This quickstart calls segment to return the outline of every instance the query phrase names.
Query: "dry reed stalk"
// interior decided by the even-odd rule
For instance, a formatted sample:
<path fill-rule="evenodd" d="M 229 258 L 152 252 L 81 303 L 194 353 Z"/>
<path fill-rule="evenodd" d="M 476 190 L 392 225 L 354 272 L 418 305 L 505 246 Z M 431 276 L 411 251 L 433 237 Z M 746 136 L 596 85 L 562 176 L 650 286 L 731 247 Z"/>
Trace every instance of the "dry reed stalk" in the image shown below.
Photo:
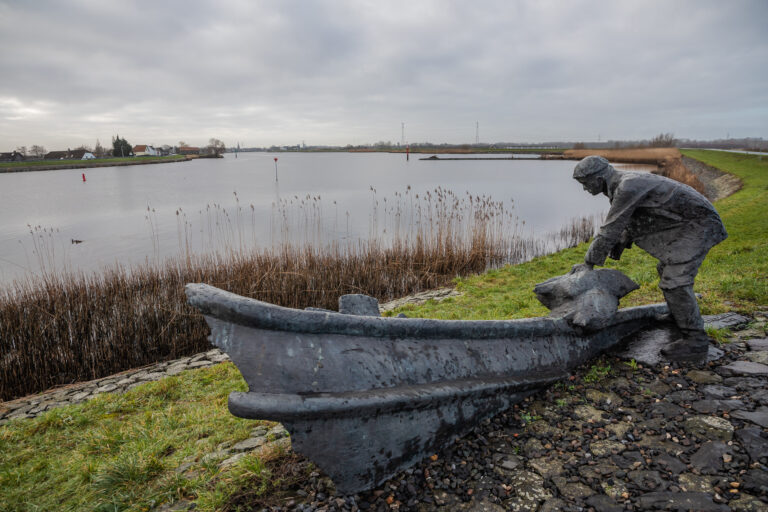
<path fill-rule="evenodd" d="M 305 198 L 293 220 L 286 206 L 277 209 L 283 220 L 280 229 L 286 240 L 299 235 L 301 242 L 282 241 L 267 249 L 249 250 L 243 243 L 242 222 L 214 204 L 207 222 L 217 232 L 209 236 L 210 243 L 222 243 L 220 250 L 203 255 L 191 254 L 187 238 L 191 231 L 185 213 L 179 211 L 180 255 L 161 264 L 152 262 L 130 269 L 117 266 L 101 273 L 53 271 L 18 281 L 0 292 L 0 401 L 68 383 L 97 378 L 141 365 L 181 357 L 208 349 L 207 330 L 201 315 L 187 305 L 183 289 L 187 282 L 204 282 L 242 295 L 293 308 L 312 306 L 335 309 L 340 294 L 363 293 L 385 300 L 448 284 L 456 276 L 481 272 L 490 267 L 519 262 L 587 240 L 595 231 L 594 219 L 578 219 L 546 241 L 521 236 L 515 220 L 502 205 L 483 197 L 458 197 L 450 191 L 439 189 L 421 197 L 408 191 L 382 207 L 383 219 L 374 219 L 389 230 L 366 241 L 322 242 L 316 217 L 323 214 L 318 198 Z"/>

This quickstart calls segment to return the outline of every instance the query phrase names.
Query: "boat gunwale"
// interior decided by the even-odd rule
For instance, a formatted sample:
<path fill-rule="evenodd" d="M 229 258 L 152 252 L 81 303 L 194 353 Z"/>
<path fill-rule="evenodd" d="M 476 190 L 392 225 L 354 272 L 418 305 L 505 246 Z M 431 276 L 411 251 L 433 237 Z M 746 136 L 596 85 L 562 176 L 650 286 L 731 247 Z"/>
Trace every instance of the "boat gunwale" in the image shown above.
<path fill-rule="evenodd" d="M 310 311 L 284 307 L 241 296 L 203 283 L 189 283 L 185 288 L 189 303 L 207 316 L 242 326 L 270 330 L 319 334 L 398 338 L 439 339 L 492 339 L 547 336 L 555 334 L 581 335 L 562 318 L 545 317 L 505 320 L 449 320 L 363 316 L 350 315 L 334 312 Z M 668 312 L 665 302 L 651 305 L 632 307 L 618 310 L 606 328 L 626 322 L 649 317 L 660 317 Z"/>
<path fill-rule="evenodd" d="M 297 394 L 287 393 L 232 392 L 229 396 L 229 411 L 236 416 L 249 419 L 273 419 L 281 421 L 291 421 L 353 416 L 369 413 L 376 415 L 389 412 L 422 409 L 427 403 L 433 407 L 450 400 L 487 396 L 506 391 L 521 392 L 537 390 L 566 378 L 562 369 L 536 373 L 538 377 L 531 379 L 515 377 L 473 378 L 350 392 Z"/>

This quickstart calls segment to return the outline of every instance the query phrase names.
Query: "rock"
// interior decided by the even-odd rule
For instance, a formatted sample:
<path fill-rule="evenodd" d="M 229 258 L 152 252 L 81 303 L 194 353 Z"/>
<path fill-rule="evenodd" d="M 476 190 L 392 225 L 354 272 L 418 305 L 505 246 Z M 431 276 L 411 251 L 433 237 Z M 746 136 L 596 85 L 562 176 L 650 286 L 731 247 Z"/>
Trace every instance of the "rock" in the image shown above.
<path fill-rule="evenodd" d="M 695 391 L 687 390 L 680 390 L 667 394 L 664 398 L 664 400 L 670 402 L 678 404 L 681 403 L 688 403 L 693 402 L 699 400 L 699 395 Z"/>
<path fill-rule="evenodd" d="M 104 393 L 111 392 L 117 389 L 117 386 L 113 384 L 107 384 L 96 389 L 97 394 L 98 393 Z"/>
<path fill-rule="evenodd" d="M 688 379 L 698 384 L 717 384 L 722 382 L 722 377 L 714 373 L 709 371 L 699 370 L 691 370 L 685 375 Z"/>
<path fill-rule="evenodd" d="M 559 512 L 563 510 L 567 506 L 566 502 L 561 499 L 557 498 L 551 498 L 546 500 L 539 509 L 538 512 Z"/>
<path fill-rule="evenodd" d="M 175 364 L 166 369 L 166 374 L 171 376 L 176 375 L 187 369 L 187 365 L 185 364 Z"/>
<path fill-rule="evenodd" d="M 530 471 L 520 470 L 511 475 L 510 484 L 516 492 L 517 496 L 527 501 L 540 502 L 552 497 L 551 493 L 544 487 L 544 479 L 540 476 Z"/>
<path fill-rule="evenodd" d="M 602 420 L 602 416 L 605 412 L 605 411 L 597 409 L 589 405 L 579 405 L 574 408 L 574 413 L 578 419 L 588 422 L 596 422 Z"/>
<path fill-rule="evenodd" d="M 763 495 L 768 493 L 768 472 L 761 469 L 754 468 L 749 470 L 742 478 L 742 483 L 745 490 L 758 495 Z"/>
<path fill-rule="evenodd" d="M 768 376 L 768 365 L 747 361 L 736 361 L 721 367 L 721 370 L 729 373 L 729 374 L 753 376 Z"/>
<path fill-rule="evenodd" d="M 760 407 L 753 411 L 738 410 L 731 413 L 731 417 L 739 419 L 743 419 L 761 426 L 761 427 L 768 428 L 768 407 Z"/>
<path fill-rule="evenodd" d="M 628 476 L 631 481 L 635 483 L 635 485 L 641 489 L 650 491 L 664 488 L 664 481 L 661 477 L 661 475 L 658 471 L 642 470 L 629 471 Z"/>
<path fill-rule="evenodd" d="M 731 312 L 725 313 L 714 315 L 707 315 L 702 317 L 706 326 L 715 329 L 721 329 L 725 328 L 732 329 L 737 329 L 745 326 L 750 322 L 749 318 L 739 314 Z"/>
<path fill-rule="evenodd" d="M 242 452 L 234 455 L 222 461 L 219 465 L 220 468 L 225 468 L 231 466 L 236 463 L 240 460 L 249 454 Z"/>
<path fill-rule="evenodd" d="M 684 463 L 677 458 L 669 455 L 669 454 L 663 452 L 654 457 L 654 461 L 668 472 L 674 475 L 678 475 L 683 472 L 686 471 L 687 467 Z"/>
<path fill-rule="evenodd" d="M 746 343 L 750 349 L 750 350 L 755 351 L 768 351 L 768 337 L 766 338 L 746 340 Z"/>
<path fill-rule="evenodd" d="M 613 479 L 612 484 L 605 480 L 600 481 L 601 486 L 606 495 L 616 500 L 624 500 L 623 495 L 628 492 L 626 484 L 622 481 L 618 479 Z"/>
<path fill-rule="evenodd" d="M 339 307 L 339 313 L 352 315 L 367 316 L 380 316 L 378 300 L 373 297 L 362 294 L 348 294 L 340 296 L 338 301 Z"/>
<path fill-rule="evenodd" d="M 604 440 L 591 443 L 590 448 L 590 452 L 597 457 L 603 457 L 618 453 L 625 452 L 626 446 L 620 442 L 608 440 Z"/>
<path fill-rule="evenodd" d="M 577 500 L 586 498 L 594 494 L 594 491 L 589 487 L 584 484 L 576 482 L 577 483 L 570 483 L 567 478 L 560 476 L 552 478 L 552 479 L 561 495 L 568 500 Z"/>
<path fill-rule="evenodd" d="M 605 427 L 606 431 L 614 435 L 619 439 L 623 439 L 626 435 L 632 428 L 632 425 L 626 422 L 619 422 L 621 423 L 610 424 Z"/>
<path fill-rule="evenodd" d="M 625 509 L 609 497 L 605 495 L 592 495 L 586 501 L 587 505 L 595 509 L 596 512 L 621 512 Z"/>
<path fill-rule="evenodd" d="M 692 492 L 701 492 L 711 494 L 715 493 L 712 483 L 712 477 L 694 474 L 692 473 L 683 473 L 678 476 L 678 481 L 683 491 Z"/>
<path fill-rule="evenodd" d="M 249 438 L 234 445 L 231 450 L 235 452 L 241 452 L 250 451 L 260 446 L 264 445 L 268 440 L 264 437 L 256 437 L 254 438 Z"/>
<path fill-rule="evenodd" d="M 748 352 L 743 356 L 749 360 L 749 361 L 765 365 L 768 365 L 768 350 L 764 350 L 760 351 L 756 351 Z"/>
<path fill-rule="evenodd" d="M 740 391 L 749 391 L 751 392 L 756 389 L 761 391 L 765 386 L 765 381 L 756 377 L 729 377 L 724 380 L 724 384 L 727 386 L 733 387 Z"/>
<path fill-rule="evenodd" d="M 683 427 L 687 433 L 706 439 L 717 439 L 725 441 L 729 441 L 732 439 L 734 428 L 730 422 L 722 418 L 710 416 L 701 415 L 690 418 L 685 421 Z"/>
<path fill-rule="evenodd" d="M 728 446 L 721 442 L 713 441 L 708 441 L 702 445 L 700 449 L 690 457 L 690 464 L 704 474 L 715 474 L 723 469 L 723 455 L 730 452 Z"/>
<path fill-rule="evenodd" d="M 728 412 L 735 409 L 741 409 L 745 407 L 745 403 L 740 400 L 702 400 L 691 404 L 692 409 L 702 414 L 711 414 L 720 411 Z"/>
<path fill-rule="evenodd" d="M 670 492 L 651 492 L 641 495 L 637 500 L 637 504 L 640 509 L 645 510 L 673 510 L 684 511 L 691 510 L 713 512 L 730 512 L 728 505 L 714 503 L 711 496 L 705 493 L 697 492 L 682 492 L 678 493 Z"/>
<path fill-rule="evenodd" d="M 702 390 L 706 397 L 710 399 L 726 399 L 737 395 L 737 391 L 735 388 L 726 386 L 718 385 L 707 385 Z"/>
<path fill-rule="evenodd" d="M 515 470 L 523 464 L 520 458 L 516 456 L 508 456 L 503 460 L 502 460 L 499 466 L 504 470 L 511 471 Z"/>
<path fill-rule="evenodd" d="M 505 512 L 504 507 L 485 500 L 477 502 L 473 502 L 466 508 L 462 507 L 461 510 L 464 510 L 468 512 Z M 342 506 L 338 507 L 338 510 L 343 510 Z"/>
<path fill-rule="evenodd" d="M 768 457 L 768 434 L 764 432 L 761 429 L 754 427 L 739 429 L 735 432 L 735 436 L 747 452 L 752 462 L 756 462 L 763 458 Z"/>
<path fill-rule="evenodd" d="M 545 451 L 543 444 L 538 439 L 534 438 L 529 438 L 524 445 L 522 450 L 525 455 L 530 458 L 535 457 Z"/>
<path fill-rule="evenodd" d="M 621 405 L 622 402 L 620 398 L 616 393 L 608 391 L 609 392 L 601 391 L 594 389 L 588 389 L 585 394 L 586 398 L 590 401 L 598 405 L 602 405 L 606 404 L 613 405 Z"/>
<path fill-rule="evenodd" d="M 70 398 L 74 402 L 81 401 L 87 398 L 91 395 L 91 392 L 85 391 L 77 393 Z"/>
<path fill-rule="evenodd" d="M 207 360 L 197 360 L 199 361 L 194 361 L 189 363 L 187 366 L 188 370 L 189 369 L 201 368 L 211 366 L 214 364 L 211 361 Z"/>
<path fill-rule="evenodd" d="M 662 381 L 657 378 L 652 382 L 648 385 L 648 389 L 654 393 L 660 395 L 666 395 L 671 389 L 669 385 Z"/>
<path fill-rule="evenodd" d="M 683 415 L 685 411 L 684 409 L 674 404 L 662 401 L 654 404 L 651 408 L 651 416 L 660 416 L 666 419 L 673 418 L 673 417 Z"/>
<path fill-rule="evenodd" d="M 530 460 L 528 464 L 537 473 L 546 479 L 562 474 L 564 472 L 563 463 L 555 459 L 550 459 L 542 457 L 543 458 L 534 459 Z"/>
<path fill-rule="evenodd" d="M 739 498 L 729 502 L 730 509 L 734 512 L 768 512 L 768 504 L 755 497 L 742 492 Z"/>

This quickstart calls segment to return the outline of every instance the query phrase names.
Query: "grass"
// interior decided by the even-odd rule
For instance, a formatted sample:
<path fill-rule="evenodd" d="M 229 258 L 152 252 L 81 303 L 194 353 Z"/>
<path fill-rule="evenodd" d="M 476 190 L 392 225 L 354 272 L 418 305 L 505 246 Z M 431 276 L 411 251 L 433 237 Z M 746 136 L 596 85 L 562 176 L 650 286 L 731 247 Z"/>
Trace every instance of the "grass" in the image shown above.
<path fill-rule="evenodd" d="M 278 503 L 304 482 L 311 467 L 291 454 L 277 452 L 260 457 L 248 456 L 229 469 L 219 470 L 217 464 L 201 463 L 202 455 L 215 451 L 218 444 L 242 440 L 258 422 L 235 419 L 226 410 L 226 397 L 229 391 L 246 389 L 241 377 L 232 364 L 226 363 L 207 369 L 190 371 L 139 387 L 123 395 L 104 395 L 84 404 L 54 409 L 33 420 L 15 420 L 0 428 L 0 509 L 11 511 L 54 510 L 146 510 L 158 504 L 191 497 L 202 511 L 262 508 Z M 731 237 L 712 251 L 697 280 L 697 289 L 704 294 L 702 304 L 705 314 L 733 309 L 748 313 L 768 303 L 766 272 L 768 228 L 765 220 L 768 189 L 768 161 L 752 156 L 704 151 L 685 151 L 689 155 L 737 175 L 744 181 L 744 189 L 717 204 Z M 444 318 L 509 318 L 547 314 L 532 294 L 533 283 L 564 272 L 582 258 L 587 245 L 583 245 L 515 266 L 504 267 L 479 276 L 458 279 L 458 285 L 466 295 L 418 307 L 402 308 L 421 316 Z M 662 300 L 656 287 L 655 260 L 632 248 L 617 265 L 643 286 L 624 300 L 625 306 Z M 611 370 L 606 362 L 597 362 L 588 373 L 597 381 Z M 194 461 L 193 473 L 178 473 L 173 470 L 190 458 Z M 562 384 L 564 389 L 574 390 L 573 384 Z"/>
<path fill-rule="evenodd" d="M 46 166 L 58 166 L 67 167 L 75 165 L 85 167 L 99 167 L 108 164 L 133 163 L 162 162 L 184 160 L 186 157 L 182 155 L 170 155 L 172 156 L 152 157 L 126 157 L 108 158 L 85 160 L 32 160 L 20 162 L 4 162 L 0 163 L 0 172 L 7 170 L 31 168 Z"/>

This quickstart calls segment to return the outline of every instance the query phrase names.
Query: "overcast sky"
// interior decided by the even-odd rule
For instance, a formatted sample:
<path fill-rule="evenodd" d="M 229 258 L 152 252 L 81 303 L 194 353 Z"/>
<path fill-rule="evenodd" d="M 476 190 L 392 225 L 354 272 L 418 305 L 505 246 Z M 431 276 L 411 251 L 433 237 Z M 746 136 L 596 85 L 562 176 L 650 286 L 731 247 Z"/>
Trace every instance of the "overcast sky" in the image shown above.
<path fill-rule="evenodd" d="M 768 1 L 740 1 L 447 1 L 324 0 L 119 2 L 104 0 L 55 1 L 0 0 L 0 152 L 40 143 L 50 150 L 109 141 L 116 132 L 133 144 L 204 144 L 213 136 L 229 145 L 346 144 L 401 140 L 401 122 L 408 142 L 474 143 L 476 121 L 482 142 L 631 139 L 648 138 L 665 131 L 684 138 L 768 137 Z"/>

